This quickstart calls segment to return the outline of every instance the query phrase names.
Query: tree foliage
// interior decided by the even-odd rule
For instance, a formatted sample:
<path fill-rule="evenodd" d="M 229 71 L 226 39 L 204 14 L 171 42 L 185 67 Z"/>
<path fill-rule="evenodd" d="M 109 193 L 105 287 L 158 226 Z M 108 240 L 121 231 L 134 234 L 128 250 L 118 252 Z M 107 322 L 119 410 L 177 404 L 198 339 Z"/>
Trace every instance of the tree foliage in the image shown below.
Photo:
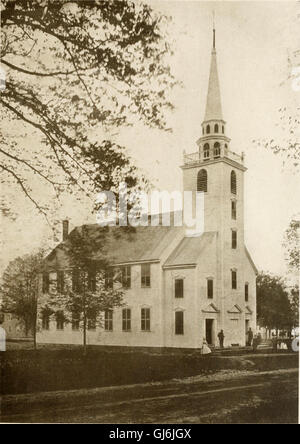
<path fill-rule="evenodd" d="M 285 250 L 287 263 L 290 270 L 293 271 L 300 272 L 300 241 L 299 237 L 300 229 L 300 222 L 296 220 L 292 220 L 288 228 L 285 233 L 283 247 L 284 245 Z"/>
<path fill-rule="evenodd" d="M 284 282 L 282 278 L 277 276 L 272 276 L 268 274 L 260 273 L 257 278 L 257 317 L 259 325 L 263 326 L 270 329 L 291 329 L 293 326 L 293 313 L 289 298 L 289 295 Z"/>
<path fill-rule="evenodd" d="M 112 131 L 121 126 L 134 125 L 137 121 L 154 128 L 167 129 L 166 111 L 172 109 L 168 93 L 175 83 L 168 64 L 168 57 L 171 51 L 166 38 L 168 21 L 166 17 L 155 12 L 150 5 L 127 0 L 11 0 L 1 0 L 1 23 L 2 31 L 1 62 L 6 71 L 6 87 L 0 94 L 0 114 L 3 122 L 0 138 L 0 161 L 1 181 L 15 184 L 40 211 L 47 215 L 47 204 L 35 190 L 33 184 L 35 178 L 48 185 L 57 198 L 63 190 L 83 193 L 93 199 L 98 190 L 112 190 L 121 179 L 131 187 L 137 187 L 139 182 L 136 168 L 132 165 L 124 148 L 115 143 Z M 3 212 L 8 215 L 9 207 L 2 199 Z"/>
<path fill-rule="evenodd" d="M 106 310 L 112 310 L 123 305 L 123 300 L 124 292 L 119 281 L 118 273 L 114 272 L 112 267 L 103 250 L 104 241 L 108 226 L 104 227 L 91 236 L 86 226 L 82 226 L 71 232 L 66 243 L 63 246 L 64 250 L 64 254 L 67 258 L 68 264 L 68 268 L 72 270 L 71 274 L 72 278 L 65 281 L 63 290 L 59 291 L 50 291 L 50 294 L 45 297 L 44 304 L 39 305 L 41 315 L 45 309 L 57 314 L 63 312 L 65 322 L 72 323 L 75 319 L 79 327 L 83 333 L 83 345 L 86 346 L 86 335 L 90 321 L 95 329 L 98 326 L 103 327 L 103 315 Z M 111 276 L 110 286 L 107 284 L 107 275 Z"/>
<path fill-rule="evenodd" d="M 39 290 L 39 286 L 38 277 L 40 272 L 43 256 L 43 252 L 41 251 L 35 254 L 27 255 L 22 257 L 18 257 L 10 262 L 3 274 L 0 290 L 2 301 L 2 310 L 13 314 L 24 322 L 26 336 L 29 333 L 35 335 L 35 330 L 37 309 L 37 305 Z"/>

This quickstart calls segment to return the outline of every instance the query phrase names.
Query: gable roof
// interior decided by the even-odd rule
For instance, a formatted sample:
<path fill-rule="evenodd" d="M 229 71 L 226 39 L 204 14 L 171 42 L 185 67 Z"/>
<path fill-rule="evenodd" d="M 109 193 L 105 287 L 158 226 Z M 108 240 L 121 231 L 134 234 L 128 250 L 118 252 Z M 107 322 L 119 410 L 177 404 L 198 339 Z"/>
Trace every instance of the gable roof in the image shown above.
<path fill-rule="evenodd" d="M 164 264 L 164 267 L 170 267 L 182 265 L 196 265 L 199 257 L 207 245 L 211 244 L 211 243 L 217 234 L 217 232 L 204 232 L 201 236 L 193 237 L 184 237 L 179 244 L 170 255 Z"/>
<path fill-rule="evenodd" d="M 97 224 L 90 224 L 74 228 L 69 235 L 66 241 L 58 245 L 46 259 L 49 265 L 59 257 L 58 261 L 67 261 L 67 255 L 63 256 L 73 232 L 85 230 L 86 234 L 91 240 L 95 239 L 101 235 L 101 248 L 97 251 L 92 253 L 90 258 L 94 260 L 99 260 L 104 257 L 113 264 L 118 264 L 136 262 L 158 261 L 166 248 L 178 234 L 182 227 L 164 226 L 160 225 L 155 227 L 151 226 L 127 227 L 110 226 L 102 227 Z"/>
<path fill-rule="evenodd" d="M 255 265 L 249 252 L 246 246 L 243 248 L 245 248 L 245 252 L 248 259 L 255 272 L 255 274 L 258 274 L 258 270 Z"/>

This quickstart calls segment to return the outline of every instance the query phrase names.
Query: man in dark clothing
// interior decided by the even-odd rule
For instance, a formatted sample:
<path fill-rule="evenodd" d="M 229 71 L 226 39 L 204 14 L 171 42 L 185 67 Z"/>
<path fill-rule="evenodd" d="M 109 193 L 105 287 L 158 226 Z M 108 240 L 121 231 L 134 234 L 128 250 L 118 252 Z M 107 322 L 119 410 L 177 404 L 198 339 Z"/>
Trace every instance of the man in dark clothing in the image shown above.
<path fill-rule="evenodd" d="M 253 332 L 251 328 L 249 328 L 248 333 L 248 344 L 246 345 L 251 346 L 252 344 L 253 336 Z"/>
<path fill-rule="evenodd" d="M 218 334 L 218 335 L 219 340 L 220 348 L 224 348 L 224 336 L 225 338 L 224 333 L 222 329 Z"/>

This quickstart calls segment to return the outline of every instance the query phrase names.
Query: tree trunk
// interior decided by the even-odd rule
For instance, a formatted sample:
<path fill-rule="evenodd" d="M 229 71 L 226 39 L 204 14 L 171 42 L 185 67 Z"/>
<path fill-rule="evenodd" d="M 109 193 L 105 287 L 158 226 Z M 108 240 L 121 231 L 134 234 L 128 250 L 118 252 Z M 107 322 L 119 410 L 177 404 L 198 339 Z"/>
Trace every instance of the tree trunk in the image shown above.
<path fill-rule="evenodd" d="M 86 355 L 87 349 L 87 342 L 86 338 L 87 334 L 87 322 L 86 309 L 85 290 L 85 286 L 84 284 L 83 293 L 83 351 L 84 355 Z"/>

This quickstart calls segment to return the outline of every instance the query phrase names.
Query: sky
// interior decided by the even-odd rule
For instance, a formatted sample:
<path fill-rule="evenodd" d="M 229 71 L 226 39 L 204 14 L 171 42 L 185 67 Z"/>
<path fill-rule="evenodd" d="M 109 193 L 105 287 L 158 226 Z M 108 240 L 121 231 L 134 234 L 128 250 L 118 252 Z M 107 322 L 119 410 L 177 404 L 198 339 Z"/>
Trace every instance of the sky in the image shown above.
<path fill-rule="evenodd" d="M 299 47 L 299 6 L 297 2 L 281 1 L 276 2 L 234 1 L 205 2 L 201 1 L 150 1 L 151 5 L 156 9 L 172 17 L 170 32 L 174 43 L 174 54 L 169 61 L 173 72 L 182 85 L 173 91 L 172 98 L 175 108 L 170 118 L 172 133 L 145 128 L 137 123 L 133 128 L 121 130 L 116 137 L 117 141 L 130 147 L 129 152 L 134 162 L 150 179 L 155 187 L 162 190 L 180 190 L 182 186 L 181 166 L 184 151 L 197 152 L 196 140 L 201 136 L 201 123 L 204 118 L 212 41 L 212 18 L 214 10 L 216 31 L 216 44 L 223 113 L 227 124 L 226 131 L 231 140 L 230 149 L 238 153 L 245 152 L 245 164 L 248 169 L 245 175 L 245 241 L 254 261 L 259 269 L 285 275 L 286 269 L 282 245 L 283 235 L 290 221 L 300 210 L 300 180 L 296 170 L 283 166 L 280 158 L 253 140 L 285 138 L 285 130 L 279 126 L 279 109 L 286 106 L 292 116 L 300 102 L 300 92 L 292 90 L 290 78 L 291 67 L 288 61 Z M 17 195 L 14 203 L 27 209 L 14 221 L 2 219 L 2 249 L 0 269 L 16 256 L 32 251 L 49 239 L 50 233 L 44 219 L 25 203 L 25 197 Z M 58 219 L 69 218 L 71 227 L 83 223 L 95 223 L 95 216 L 66 196 L 57 214 Z"/>

